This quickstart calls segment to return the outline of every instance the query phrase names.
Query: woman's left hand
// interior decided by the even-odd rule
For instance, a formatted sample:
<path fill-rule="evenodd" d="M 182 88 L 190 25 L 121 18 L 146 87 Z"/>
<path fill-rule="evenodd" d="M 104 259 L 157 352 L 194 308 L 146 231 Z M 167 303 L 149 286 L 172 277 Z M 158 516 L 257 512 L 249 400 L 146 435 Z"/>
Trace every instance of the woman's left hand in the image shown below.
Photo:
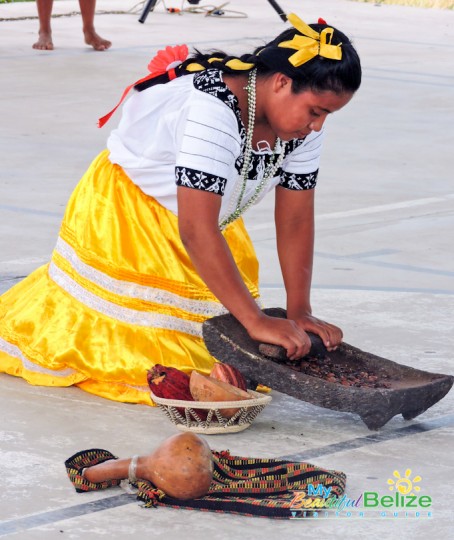
<path fill-rule="evenodd" d="M 319 336 L 322 340 L 327 350 L 330 351 L 336 350 L 342 341 L 343 333 L 339 327 L 315 317 L 311 313 L 292 318 L 299 328 L 300 328 L 306 332 L 310 332 Z"/>

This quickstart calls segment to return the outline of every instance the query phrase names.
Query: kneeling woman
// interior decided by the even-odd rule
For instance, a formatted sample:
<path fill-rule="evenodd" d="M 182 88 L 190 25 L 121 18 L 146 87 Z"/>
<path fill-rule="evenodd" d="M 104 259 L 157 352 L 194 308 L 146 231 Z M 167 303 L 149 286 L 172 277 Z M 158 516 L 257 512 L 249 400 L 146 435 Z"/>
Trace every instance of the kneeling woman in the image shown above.
<path fill-rule="evenodd" d="M 342 330 L 312 315 L 310 296 L 314 234 L 314 197 L 325 118 L 348 104 L 361 82 L 360 58 L 346 36 L 322 21 L 309 27 L 294 15 L 288 16 L 292 26 L 269 43 L 240 58 L 221 53 L 188 55 L 184 46 L 162 52 L 149 64 L 151 74 L 135 84 L 135 91 L 124 105 L 120 125 L 109 136 L 106 150 L 95 159 L 70 198 L 51 261 L 0 297 L 0 370 L 38 385 L 57 386 L 77 385 L 84 390 L 113 400 L 151 404 L 145 373 L 155 362 L 189 371 L 209 372 L 214 362 L 202 341 L 201 326 L 207 318 L 230 312 L 242 323 L 253 339 L 286 347 L 290 359 L 303 356 L 311 346 L 306 331 L 318 334 L 330 350 L 342 341 Z M 287 320 L 264 315 L 258 304 L 258 263 L 241 215 L 271 191 L 276 192 L 275 218 L 278 254 L 287 296 Z"/>

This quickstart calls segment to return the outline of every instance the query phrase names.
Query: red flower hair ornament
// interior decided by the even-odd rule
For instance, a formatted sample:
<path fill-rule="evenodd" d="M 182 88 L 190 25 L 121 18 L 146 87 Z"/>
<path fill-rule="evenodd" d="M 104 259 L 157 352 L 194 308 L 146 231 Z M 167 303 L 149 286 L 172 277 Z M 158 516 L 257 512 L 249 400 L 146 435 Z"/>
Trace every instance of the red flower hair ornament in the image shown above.
<path fill-rule="evenodd" d="M 148 69 L 150 74 L 130 85 L 125 89 L 117 105 L 107 114 L 98 120 L 98 127 L 103 127 L 115 112 L 124 100 L 131 89 L 138 84 L 142 83 L 164 74 L 168 72 L 168 79 L 169 81 L 176 78 L 175 68 L 185 61 L 189 53 L 187 45 L 178 45 L 173 47 L 169 46 L 162 50 L 159 50 L 157 54 L 153 58 L 148 65 Z"/>
<path fill-rule="evenodd" d="M 177 45 L 173 47 L 168 46 L 164 49 L 158 51 L 158 52 L 148 65 L 148 70 L 153 74 L 157 75 L 173 69 L 187 59 L 189 53 L 187 45 Z"/>

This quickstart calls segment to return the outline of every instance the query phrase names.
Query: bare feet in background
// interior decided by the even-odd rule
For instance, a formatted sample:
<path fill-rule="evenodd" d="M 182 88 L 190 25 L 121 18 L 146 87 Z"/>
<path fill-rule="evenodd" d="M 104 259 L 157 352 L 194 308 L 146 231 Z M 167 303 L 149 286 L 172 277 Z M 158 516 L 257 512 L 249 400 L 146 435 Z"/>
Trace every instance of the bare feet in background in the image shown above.
<path fill-rule="evenodd" d="M 96 32 L 94 27 L 94 23 L 96 0 L 79 0 L 82 19 L 84 37 L 86 44 L 92 46 L 95 51 L 104 51 L 110 48 L 113 43 L 99 36 Z M 39 37 L 37 42 L 33 44 L 33 49 L 44 50 L 54 50 L 52 38 L 51 24 L 53 0 L 36 0 L 39 22 Z"/>
<path fill-rule="evenodd" d="M 85 41 L 86 44 L 91 46 L 97 51 L 104 51 L 108 49 L 112 46 L 112 43 L 98 35 L 94 30 L 89 31 L 84 31 Z M 40 32 L 38 40 L 32 47 L 39 50 L 53 50 L 54 48 L 52 37 L 51 33 L 44 32 Z"/>
<path fill-rule="evenodd" d="M 33 44 L 33 48 L 35 49 L 42 50 L 52 50 L 54 49 L 51 32 L 43 32 L 39 31 L 39 37 L 37 42 Z"/>
<path fill-rule="evenodd" d="M 102 51 L 106 50 L 111 47 L 112 43 L 109 41 L 99 36 L 94 29 L 88 30 L 84 30 L 85 42 L 87 45 L 91 45 L 94 49 L 98 51 Z"/>

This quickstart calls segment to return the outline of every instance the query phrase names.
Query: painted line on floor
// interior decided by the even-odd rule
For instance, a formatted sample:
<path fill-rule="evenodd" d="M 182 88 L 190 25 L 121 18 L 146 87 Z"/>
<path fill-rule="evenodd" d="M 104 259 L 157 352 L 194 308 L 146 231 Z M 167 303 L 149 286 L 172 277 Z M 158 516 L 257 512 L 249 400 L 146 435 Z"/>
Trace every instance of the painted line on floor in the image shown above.
<path fill-rule="evenodd" d="M 400 293 L 411 294 L 415 293 L 419 294 L 440 295 L 445 295 L 450 296 L 454 295 L 454 290 L 446 289 L 418 288 L 390 287 L 368 286 L 340 285 L 341 284 L 329 285 L 321 285 L 313 284 L 311 289 L 324 290 L 355 291 L 382 292 L 385 293 Z M 0 277 L 0 294 L 2 294 L 25 278 L 28 276 L 10 277 Z M 283 284 L 277 283 L 272 283 L 268 284 L 260 284 L 260 290 L 284 290 Z"/>
<path fill-rule="evenodd" d="M 206 40 L 186 41 L 186 45 L 190 48 L 211 47 L 221 44 L 237 45 L 242 42 L 243 45 L 249 41 L 252 43 L 254 48 L 265 39 L 266 40 L 274 39 L 275 36 L 266 37 L 260 36 L 244 36 L 246 37 L 229 38 L 216 40 L 212 39 Z M 114 54 L 124 54 L 136 56 L 142 52 L 149 58 L 152 58 L 160 49 L 164 49 L 170 43 L 165 42 L 146 45 L 135 45 L 122 47 L 118 47 L 113 50 Z M 59 57 L 79 57 L 87 51 L 81 49 L 60 49 L 52 51 L 52 58 Z M 27 53 L 21 50 L 21 54 L 15 54 L 1 55 L 0 60 L 15 60 L 19 58 L 23 59 L 28 57 L 32 58 L 36 58 L 36 53 Z M 8 21 L 0 18 L 0 23 Z M 7 20 L 11 22 L 16 19 L 11 18 Z"/>
<path fill-rule="evenodd" d="M 52 524 L 61 521 L 117 507 L 136 502 L 136 496 L 124 493 L 118 495 L 69 507 L 46 512 L 40 514 L 28 516 L 9 521 L 0 522 L 0 536 L 21 532 L 44 525 Z"/>
<path fill-rule="evenodd" d="M 339 219 L 373 214 L 422 206 L 446 202 L 454 198 L 454 194 L 447 194 L 442 196 L 416 199 L 380 205 L 365 207 L 338 212 L 333 212 L 317 215 L 315 217 L 316 222 L 334 219 Z M 58 212 L 47 211 L 10 205 L 6 205 L 0 204 L 0 210 L 10 211 L 11 212 L 52 217 L 56 217 L 62 219 L 64 211 Z M 269 229 L 274 231 L 274 224 L 266 223 L 260 224 L 251 224 L 247 226 L 249 232 Z"/>
<path fill-rule="evenodd" d="M 18 266 L 33 264 L 41 264 L 39 265 L 45 264 L 49 260 L 42 257 L 23 257 L 23 258 L 0 261 L 0 265 L 15 266 L 20 265 Z M 14 276 L 0 276 L 0 280 L 14 279 Z"/>
<path fill-rule="evenodd" d="M 450 193 L 442 196 L 407 200 L 393 203 L 362 207 L 354 209 L 337 212 L 332 212 L 321 214 L 315 214 L 315 222 L 335 219 L 334 220 L 359 216 L 368 216 L 374 214 L 385 212 L 399 211 L 403 209 L 412 208 L 429 205 L 448 202 L 454 198 L 454 194 Z M 269 230 L 274 232 L 274 223 L 266 223 L 252 224 L 247 224 L 247 228 L 249 232 L 253 232 L 261 230 Z"/>
<path fill-rule="evenodd" d="M 450 289 L 415 288 L 395 287 L 365 286 L 343 285 L 339 284 L 331 285 L 321 285 L 313 284 L 311 289 L 324 290 L 355 291 L 383 292 L 386 293 L 409 293 L 428 294 L 432 295 L 437 294 L 450 296 L 454 294 L 454 290 Z M 266 284 L 260 284 L 260 290 L 285 290 L 284 285 L 280 283 L 270 283 Z"/>
<path fill-rule="evenodd" d="M 368 435 L 325 446 L 320 448 L 309 449 L 305 451 L 294 454 L 282 456 L 282 458 L 294 461 L 299 461 L 311 459 L 319 457 L 366 447 L 370 445 L 394 440 L 409 436 L 425 433 L 438 429 L 448 427 L 454 427 L 454 414 L 421 422 L 390 431 L 386 432 L 378 432 Z"/>
<path fill-rule="evenodd" d="M 186 43 L 189 48 L 194 47 L 207 46 L 215 44 L 237 44 L 252 41 L 255 47 L 256 45 L 273 39 L 277 36 L 273 35 L 245 36 L 240 36 L 233 38 L 226 38 L 215 41 L 214 39 L 187 41 Z M 444 51 L 454 46 L 449 43 L 439 41 L 435 42 L 402 40 L 394 38 L 378 37 L 368 35 L 364 36 L 357 35 L 355 39 L 371 41 L 403 44 L 407 46 L 420 46 L 424 48 L 442 48 Z M 169 43 L 167 42 L 147 45 L 134 45 L 116 48 L 111 52 L 116 53 L 138 53 L 142 51 L 150 56 L 158 50 L 166 47 Z M 446 78 L 451 76 L 441 73 L 440 74 L 430 73 L 426 74 L 418 72 L 412 72 L 365 67 L 364 71 L 372 70 L 375 71 L 388 71 L 395 72 L 397 75 L 409 73 L 422 76 L 440 78 Z M 59 50 L 52 51 L 52 57 L 59 56 L 81 56 L 80 50 Z M 0 57 L 5 60 L 13 60 L 19 57 L 23 58 L 28 56 L 36 59 L 36 54 L 25 54 L 21 51 L 22 55 L 16 54 L 11 54 Z M 1 23 L 24 21 L 23 16 L 16 17 L 10 16 L 11 17 L 0 18 Z M 26 19 L 34 21 L 38 17 L 34 14 L 30 14 Z M 135 15 L 128 12 L 127 15 Z M 66 14 L 58 14 L 62 17 Z M 141 14 L 136 13 L 137 17 Z"/>
<path fill-rule="evenodd" d="M 3 210 L 16 213 L 20 213 L 32 215 L 37 215 L 41 216 L 54 217 L 61 219 L 63 218 L 63 211 L 59 212 L 53 212 L 34 209 L 14 206 L 10 205 L 0 205 L 0 210 Z"/>
<path fill-rule="evenodd" d="M 398 75 L 410 75 L 426 77 L 431 77 L 444 79 L 449 80 L 453 80 L 454 76 L 449 74 L 443 73 L 426 73 L 414 71 L 400 70 L 395 69 L 391 68 L 365 67 L 363 71 L 372 71 L 384 73 L 392 73 Z"/>
<path fill-rule="evenodd" d="M 412 265 L 374 260 L 367 260 L 360 255 L 362 254 L 343 255 L 339 255 L 317 251 L 315 251 L 313 256 L 330 260 L 343 261 L 353 261 L 365 265 L 388 268 L 402 270 L 412 272 L 437 275 L 450 277 L 454 277 L 454 271 L 444 270 Z"/>
<path fill-rule="evenodd" d="M 379 292 L 388 293 L 420 294 L 439 295 L 443 295 L 450 296 L 454 295 L 454 290 L 446 289 L 417 288 L 391 287 L 367 286 L 342 285 L 338 284 L 332 285 L 321 285 L 313 284 L 312 289 L 322 290 L 357 291 Z M 8 277 L 4 278 L 0 277 L 0 294 L 2 294 L 28 276 L 21 276 L 19 277 Z M 260 284 L 260 290 L 284 290 L 283 284 Z"/>
<path fill-rule="evenodd" d="M 419 85 L 428 86 L 432 86 L 438 88 L 442 87 L 447 88 L 452 88 L 452 83 L 449 82 L 445 83 L 441 83 L 437 81 L 426 81 L 406 79 L 391 77 L 368 75 L 367 78 L 370 79 L 384 81 L 391 81 L 395 83 L 399 83 L 410 84 L 413 86 Z"/>
<path fill-rule="evenodd" d="M 437 429 L 454 426 L 454 415 L 449 415 L 382 433 L 373 433 L 369 435 L 352 439 L 318 448 L 310 449 L 300 453 L 282 456 L 278 458 L 296 461 L 305 460 L 361 448 L 375 444 L 429 432 Z M 91 502 L 19 518 L 13 520 L 0 522 L 0 537 L 69 519 L 94 513 L 101 511 L 118 507 L 137 502 L 135 495 L 124 493 Z"/>

